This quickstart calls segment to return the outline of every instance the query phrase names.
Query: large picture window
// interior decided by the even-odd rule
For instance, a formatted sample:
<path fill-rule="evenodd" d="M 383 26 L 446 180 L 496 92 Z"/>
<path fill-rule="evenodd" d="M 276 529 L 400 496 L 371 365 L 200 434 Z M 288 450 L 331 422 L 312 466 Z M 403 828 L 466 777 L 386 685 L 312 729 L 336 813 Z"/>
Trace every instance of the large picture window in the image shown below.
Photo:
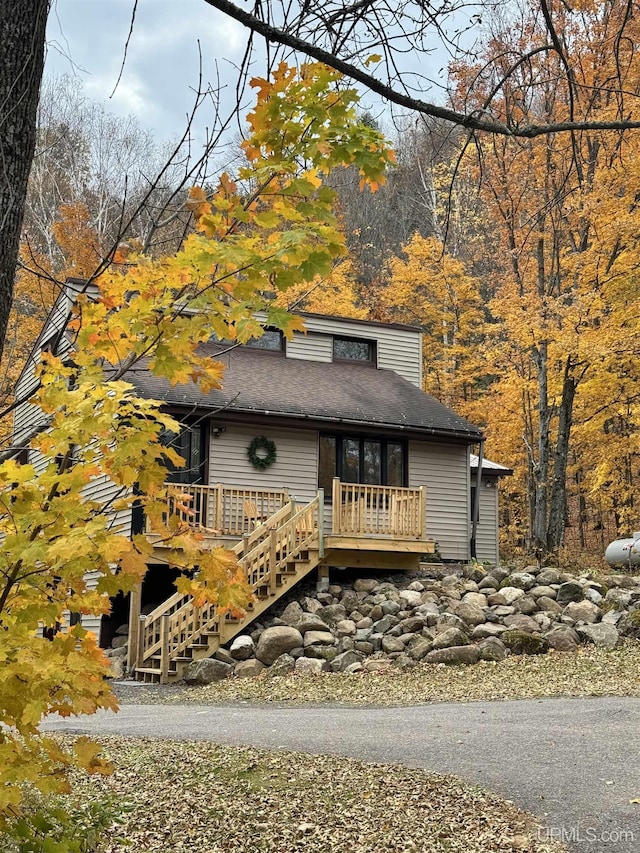
<path fill-rule="evenodd" d="M 406 442 L 355 436 L 321 435 L 319 441 L 319 487 L 324 489 L 326 497 L 331 497 L 333 477 L 339 477 L 342 482 L 372 485 L 407 486 L 407 449 Z"/>

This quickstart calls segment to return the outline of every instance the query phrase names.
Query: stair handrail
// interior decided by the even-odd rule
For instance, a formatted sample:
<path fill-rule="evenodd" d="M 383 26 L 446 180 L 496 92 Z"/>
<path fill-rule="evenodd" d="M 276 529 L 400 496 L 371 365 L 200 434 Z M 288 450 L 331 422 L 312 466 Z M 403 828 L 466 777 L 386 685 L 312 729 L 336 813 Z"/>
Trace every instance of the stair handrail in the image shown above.
<path fill-rule="evenodd" d="M 254 592 L 266 582 L 274 586 L 277 572 L 286 562 L 318 538 L 320 527 L 313 519 L 314 510 L 322 511 L 322 504 L 318 496 L 298 510 L 293 499 L 270 517 L 248 536 L 231 549 L 239 558 L 240 565 L 244 567 L 249 580 L 251 563 L 259 565 L 263 554 L 272 553 L 275 537 L 275 553 L 281 555 L 273 567 L 269 566 L 267 573 L 259 576 L 250 584 Z M 219 625 L 220 616 L 214 604 L 206 604 L 200 608 L 194 607 L 192 595 L 175 593 L 145 617 L 141 630 L 140 653 L 136 666 L 140 667 L 159 650 L 165 659 L 168 652 L 170 657 L 184 651 L 188 645 L 201 637 L 203 632 Z M 301 521 L 312 519 L 312 529 L 305 525 L 306 538 L 298 541 L 297 531 L 302 531 Z M 258 537 L 251 550 L 246 551 L 247 541 L 251 541 L 252 536 Z M 198 625 L 187 634 L 183 629 L 186 624 Z M 289 541 L 285 543 L 285 537 L 289 537 Z"/>

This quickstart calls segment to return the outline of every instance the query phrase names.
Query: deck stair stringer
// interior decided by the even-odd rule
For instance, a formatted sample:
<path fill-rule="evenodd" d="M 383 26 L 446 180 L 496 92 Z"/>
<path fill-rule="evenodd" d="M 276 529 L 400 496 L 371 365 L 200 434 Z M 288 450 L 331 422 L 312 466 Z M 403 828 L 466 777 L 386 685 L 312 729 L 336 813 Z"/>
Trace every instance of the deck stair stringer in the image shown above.
<path fill-rule="evenodd" d="M 221 614 L 214 603 L 196 607 L 191 596 L 176 593 L 149 614 L 141 625 L 135 676 L 140 681 L 165 683 L 180 679 L 189 662 L 210 657 L 221 647 L 246 628 L 261 614 L 319 565 L 323 556 L 322 498 L 321 494 L 300 509 L 292 502 L 282 507 L 247 537 L 233 548 L 254 595 L 243 616 L 234 618 L 228 614 Z"/>

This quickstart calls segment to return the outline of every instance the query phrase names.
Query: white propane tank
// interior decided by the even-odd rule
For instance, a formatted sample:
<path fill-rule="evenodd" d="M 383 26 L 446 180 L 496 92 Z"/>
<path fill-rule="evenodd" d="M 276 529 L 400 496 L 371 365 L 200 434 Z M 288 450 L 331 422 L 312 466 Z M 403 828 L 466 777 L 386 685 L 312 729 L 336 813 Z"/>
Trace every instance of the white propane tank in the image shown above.
<path fill-rule="evenodd" d="M 626 566 L 630 568 L 640 566 L 640 531 L 637 531 L 632 534 L 632 538 L 622 539 L 616 540 L 607 547 L 605 553 L 605 561 L 611 566 Z"/>

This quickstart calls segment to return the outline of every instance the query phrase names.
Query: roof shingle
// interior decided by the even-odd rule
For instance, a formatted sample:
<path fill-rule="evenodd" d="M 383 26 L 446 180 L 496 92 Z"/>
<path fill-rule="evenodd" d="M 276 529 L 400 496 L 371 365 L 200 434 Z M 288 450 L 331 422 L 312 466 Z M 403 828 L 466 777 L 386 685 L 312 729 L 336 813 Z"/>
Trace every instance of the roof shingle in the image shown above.
<path fill-rule="evenodd" d="M 282 417 L 303 418 L 320 421 L 339 421 L 352 424 L 367 424 L 463 439 L 471 443 L 481 439 L 481 430 L 394 372 L 358 364 L 317 362 L 288 358 L 277 354 L 241 347 L 225 349 L 218 344 L 208 344 L 202 348 L 203 353 L 222 361 L 225 366 L 223 388 L 203 395 L 194 383 L 171 386 L 167 380 L 156 377 L 147 370 L 137 368 L 126 375 L 125 379 L 135 385 L 140 396 L 163 400 L 172 405 L 232 412 L 278 415 Z"/>

